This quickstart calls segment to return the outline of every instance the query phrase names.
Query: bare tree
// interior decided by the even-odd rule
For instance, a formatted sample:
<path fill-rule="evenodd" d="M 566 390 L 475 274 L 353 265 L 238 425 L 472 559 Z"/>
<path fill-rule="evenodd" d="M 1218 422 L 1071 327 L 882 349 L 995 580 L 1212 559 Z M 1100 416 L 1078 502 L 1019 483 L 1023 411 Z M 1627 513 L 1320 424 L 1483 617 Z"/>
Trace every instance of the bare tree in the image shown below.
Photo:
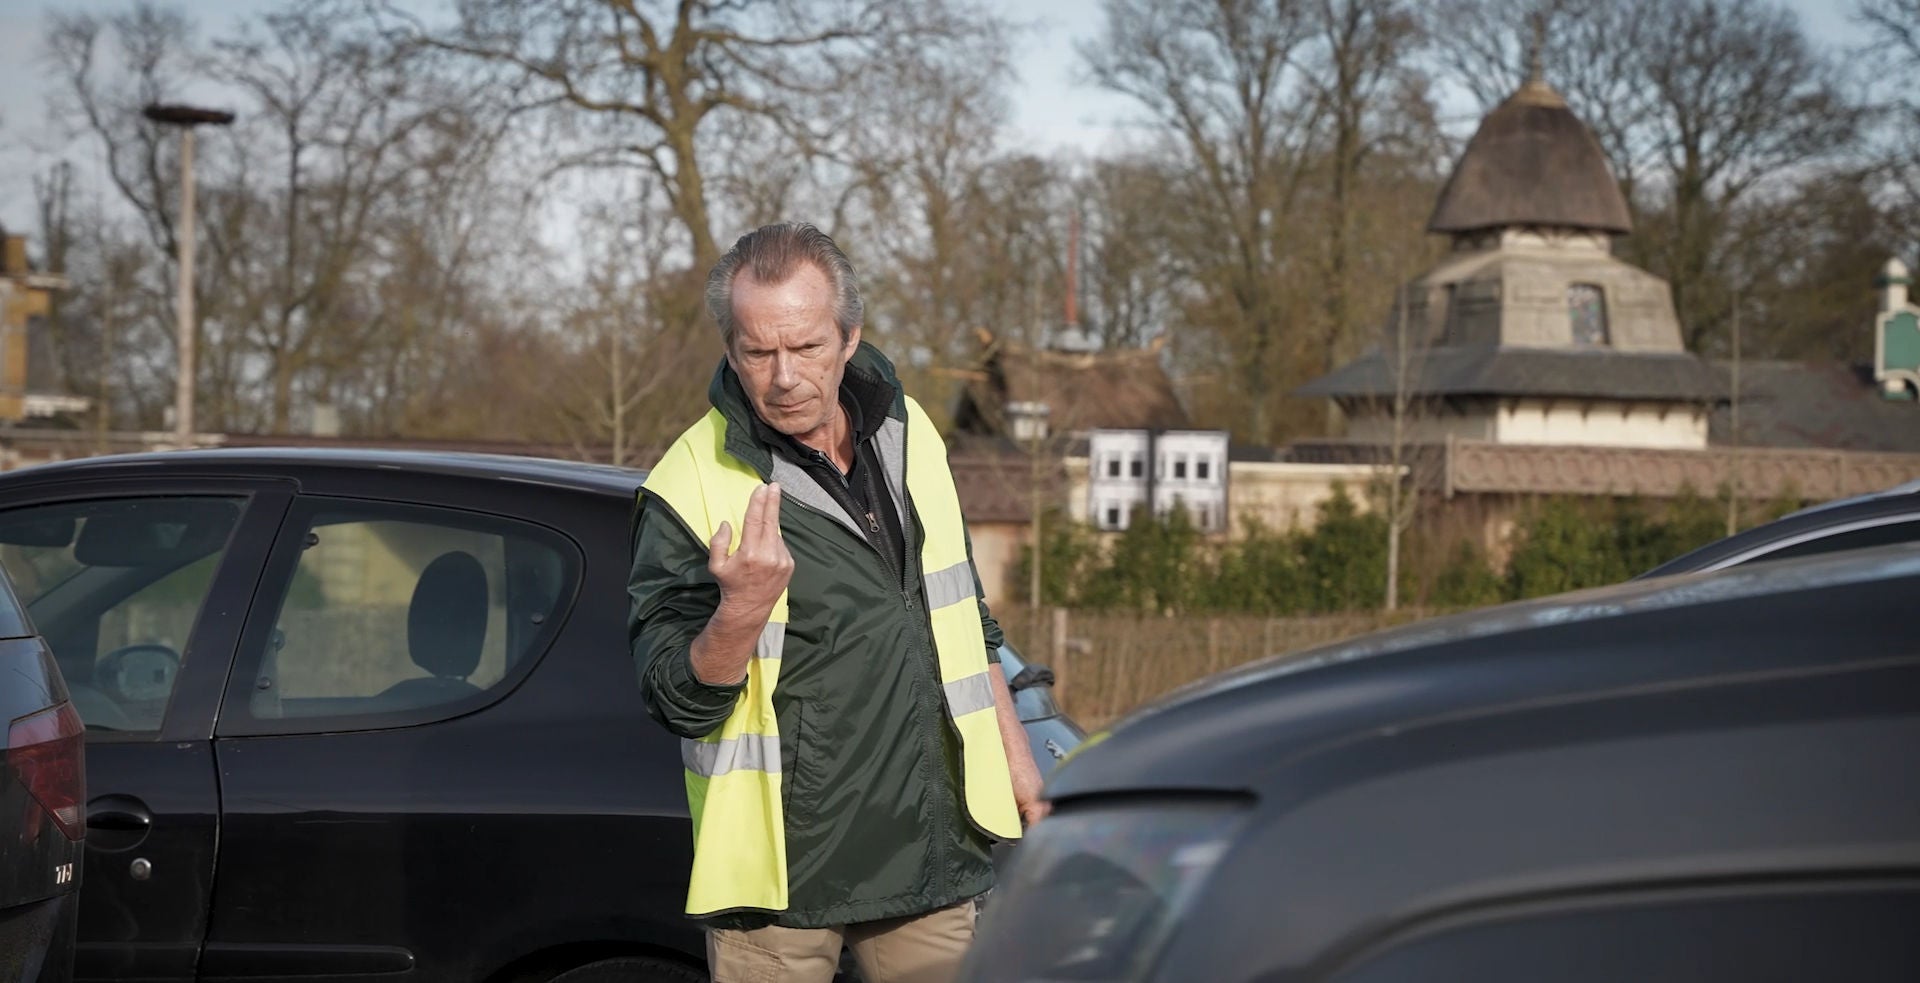
<path fill-rule="evenodd" d="M 1237 322 L 1227 340 L 1250 413 L 1248 436 L 1263 442 L 1272 438 L 1272 401 L 1279 391 L 1277 365 L 1287 323 L 1275 289 L 1287 244 L 1283 235 L 1306 172 L 1310 147 L 1325 108 L 1316 100 L 1303 97 L 1298 82 L 1301 55 L 1313 29 L 1310 6 L 1300 0 L 1206 2 L 1202 0 L 1105 0 L 1105 31 L 1079 49 L 1095 83 L 1129 98 L 1171 135 L 1192 175 L 1194 211 L 1189 215 L 1195 274 Z"/>
<path fill-rule="evenodd" d="M 131 211 L 136 231 L 122 228 L 110 215 L 91 215 L 93 235 L 84 238 L 73 265 L 82 285 L 100 285 L 103 297 L 88 297 L 85 286 L 70 299 L 78 316 L 91 318 L 123 364 L 103 367 L 103 381 L 118 372 L 128 381 L 126 408 L 141 426 L 158 426 L 162 401 L 152 397 L 172 389 L 175 343 L 170 307 L 177 175 L 173 141 L 140 119 L 140 108 L 178 90 L 191 76 L 198 54 L 191 42 L 191 24 L 177 11 L 140 4 L 110 18 L 78 14 L 50 14 L 45 58 L 58 83 L 52 99 L 55 118 L 78 120 L 79 131 L 94 138 L 104 153 L 105 177 Z M 206 276 L 196 286 L 206 311 Z"/>
<path fill-rule="evenodd" d="M 1920 0 L 1861 0 L 1855 11 L 1856 19 L 1867 27 L 1873 40 L 1864 55 L 1868 63 L 1880 69 L 1892 68 L 1878 80 L 1887 84 L 1886 100 L 1889 119 L 1882 135 L 1884 143 L 1879 155 L 1883 168 L 1883 178 L 1894 190 L 1902 233 L 1898 248 L 1907 253 L 1920 248 L 1920 93 L 1920 31 Z"/>
<path fill-rule="evenodd" d="M 269 400 L 259 424 L 276 433 L 288 429 L 297 395 L 332 402 L 327 383 L 349 367 L 358 368 L 377 328 L 355 296 L 372 288 L 370 278 L 387 224 L 418 205 L 422 170 L 451 181 L 449 156 L 474 160 L 470 147 L 488 148 L 493 135 L 459 110 L 434 102 L 430 85 L 416 79 L 417 67 L 379 38 L 343 22 L 339 6 L 295 5 L 263 16 L 234 38 L 215 42 L 209 71 L 250 99 L 238 167 L 225 194 L 235 216 L 211 242 L 215 262 L 231 266 L 231 319 L 250 357 L 265 360 Z"/>
<path fill-rule="evenodd" d="M 100 369 L 85 333 L 86 323 L 69 316 L 69 303 L 63 291 L 53 293 L 39 340 L 40 344 L 29 353 L 29 386 L 44 378 L 57 392 L 90 392 Z M 78 230 L 74 208 L 73 165 L 64 159 L 32 179 L 42 247 L 42 268 L 51 273 L 62 274 L 78 259 L 76 238 Z"/>
<path fill-rule="evenodd" d="M 204 341 L 199 388 L 208 424 L 228 429 L 285 431 L 303 403 L 359 400 L 382 369 L 408 361 L 393 350 L 396 337 L 426 345 L 423 328 L 446 329 L 446 298 L 469 264 L 473 206 L 454 192 L 471 192 L 491 174 L 504 117 L 459 91 L 355 20 L 343 1 L 288 5 L 248 21 L 234 34 L 202 48 L 182 15 L 142 4 L 114 17 L 62 16 L 53 19 L 48 47 L 64 86 L 59 98 L 106 153 L 109 178 L 152 246 L 135 279 L 155 299 L 169 295 L 173 206 L 177 185 L 170 142 L 139 118 L 139 105 L 173 98 L 192 81 L 220 82 L 239 103 L 238 131 L 206 143 L 202 179 L 206 231 L 197 288 Z M 171 373 L 168 318 L 157 311 L 136 325 L 115 325 L 121 357 L 145 359 L 161 380 Z M 395 290 L 396 278 L 411 278 L 419 290 Z M 127 71 L 106 69 L 116 54 Z M 402 294 L 410 309 L 395 315 Z"/>
<path fill-rule="evenodd" d="M 932 53 L 899 49 L 877 58 L 844 95 L 850 108 L 835 161 L 820 177 L 829 201 L 823 203 L 864 271 L 876 332 L 917 362 L 950 366 L 971 356 L 971 327 L 983 326 L 995 287 L 1022 272 L 994 265 L 990 252 L 979 248 L 980 233 L 994 219 L 989 188 L 999 159 L 995 145 L 1007 115 L 1008 41 L 1000 24 L 989 20 Z"/>
<path fill-rule="evenodd" d="M 1888 187 L 1888 176 L 1899 169 L 1885 166 L 1838 169 L 1806 177 L 1789 191 L 1746 202 L 1733 216 L 1727 236 L 1727 262 L 1737 263 L 1732 281 L 1741 285 L 1746 354 L 1752 357 L 1864 364 L 1872 359 L 1872 335 L 1861 326 L 1871 324 L 1879 303 L 1872 292 L 1862 288 L 1861 271 L 1879 268 L 1890 255 L 1906 255 L 1917 230 L 1900 218 L 1904 197 Z"/>
<path fill-rule="evenodd" d="M 1332 371 L 1354 326 L 1353 273 L 1356 200 L 1369 158 L 1386 142 L 1420 143 L 1417 137 L 1399 128 L 1380 127 L 1374 117 L 1410 82 L 1411 56 L 1422 31 L 1411 6 L 1395 0 L 1319 0 L 1312 19 L 1321 41 L 1312 63 L 1317 69 L 1303 75 L 1330 128 L 1325 157 L 1328 189 L 1325 302 L 1321 371 Z"/>
<path fill-rule="evenodd" d="M 878 52 L 935 46 L 979 12 L 952 10 L 941 0 L 897 3 L 880 0 L 775 0 L 754 4 L 714 0 L 686 0 L 646 7 L 622 0 L 478 0 L 456 6 L 456 22 L 444 28 L 427 25 L 395 5 L 383 6 L 385 15 L 407 39 L 498 69 L 524 106 L 564 108 L 579 140 L 575 164 L 639 164 L 659 180 L 683 233 L 691 267 L 706 270 L 719 256 L 708 189 L 709 157 L 702 140 L 728 116 L 750 117 L 782 133 L 796 153 L 811 154 L 832 141 L 832 134 L 815 127 L 832 95 Z"/>
<path fill-rule="evenodd" d="M 1368 213 L 1396 195 L 1409 173 L 1431 174 L 1440 139 L 1423 75 L 1415 69 L 1423 33 L 1416 6 L 1399 0 L 1297 0 L 1279 3 L 1107 0 L 1105 34 L 1081 49 L 1094 82 L 1130 98 L 1157 125 L 1164 142 L 1162 172 L 1174 176 L 1159 196 L 1166 253 L 1188 286 L 1179 292 L 1173 358 L 1208 392 L 1231 391 L 1231 403 L 1201 413 L 1226 419 L 1242 439 L 1271 443 L 1296 430 L 1326 428 L 1314 409 L 1289 397 L 1291 389 L 1349 356 L 1361 324 L 1378 322 L 1387 309 L 1379 290 L 1367 288 L 1388 273 L 1378 257 L 1419 232 L 1369 226 Z"/>
<path fill-rule="evenodd" d="M 1399 607 L 1399 586 L 1404 537 L 1418 513 L 1422 484 L 1421 461 L 1415 451 L 1415 429 L 1430 401 L 1422 389 L 1422 370 L 1431 341 L 1427 325 L 1410 325 L 1405 286 L 1397 288 L 1382 350 L 1392 387 L 1385 407 L 1389 418 L 1386 468 L 1381 478 L 1386 491 L 1385 514 L 1388 530 L 1385 609 L 1392 612 Z"/>
<path fill-rule="evenodd" d="M 664 252 L 670 213 L 658 208 L 653 190 L 644 179 L 626 195 L 592 212 L 582 229 L 589 246 L 581 289 L 567 291 L 581 300 L 567 318 L 565 335 L 571 340 L 561 361 L 561 371 L 550 373 L 552 417 L 583 459 L 604 457 L 617 466 L 644 461 L 646 449 L 662 446 L 673 428 L 684 424 L 685 408 L 649 404 L 676 380 L 692 377 L 705 383 L 704 371 L 712 367 L 699 357 L 705 350 L 671 337 L 675 325 L 657 311 L 661 286 L 653 266 Z"/>
<path fill-rule="evenodd" d="M 1083 320 L 1105 348 L 1138 348 L 1168 332 L 1178 307 L 1182 268 L 1165 204 L 1176 177 L 1162 162 L 1146 156 L 1133 156 L 1092 161 L 1089 173 L 1079 181 L 1076 199 L 1084 217 L 1085 243 L 1082 268 Z"/>
<path fill-rule="evenodd" d="M 1671 190 L 1663 221 L 1650 222 L 1652 233 L 1632 240 L 1641 256 L 1673 281 L 1676 307 L 1692 348 L 1721 337 L 1730 321 L 1731 297 L 1742 285 L 1724 282 L 1729 269 L 1717 259 L 1729 214 L 1769 179 L 1805 165 L 1827 161 L 1857 140 L 1864 114 L 1842 94 L 1833 68 L 1811 47 L 1789 10 L 1763 5 L 1669 0 L 1678 15 L 1678 29 L 1657 35 L 1646 53 L 1647 73 L 1660 108 L 1650 129 L 1659 148 L 1657 159 Z"/>

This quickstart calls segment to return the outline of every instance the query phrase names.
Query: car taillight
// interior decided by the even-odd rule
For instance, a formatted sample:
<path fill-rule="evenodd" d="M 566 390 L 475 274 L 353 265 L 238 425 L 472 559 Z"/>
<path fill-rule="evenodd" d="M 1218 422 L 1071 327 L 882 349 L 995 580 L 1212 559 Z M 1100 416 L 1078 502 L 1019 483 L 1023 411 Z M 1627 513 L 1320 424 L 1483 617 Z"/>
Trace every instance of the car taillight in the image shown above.
<path fill-rule="evenodd" d="M 84 725 L 69 701 L 54 707 L 16 719 L 9 728 L 6 761 L 34 799 L 69 840 L 80 840 L 84 831 L 82 796 L 84 769 Z M 37 836 L 39 823 L 28 822 L 25 835 L 30 839 Z"/>

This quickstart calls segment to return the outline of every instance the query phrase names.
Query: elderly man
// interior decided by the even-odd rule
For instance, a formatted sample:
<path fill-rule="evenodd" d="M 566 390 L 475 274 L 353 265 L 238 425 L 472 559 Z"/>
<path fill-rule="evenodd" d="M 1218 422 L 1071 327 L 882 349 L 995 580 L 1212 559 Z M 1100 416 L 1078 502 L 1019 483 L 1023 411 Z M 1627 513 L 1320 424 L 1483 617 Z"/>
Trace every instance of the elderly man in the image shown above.
<path fill-rule="evenodd" d="M 649 712 L 682 739 L 696 846 L 687 911 L 706 923 L 713 980 L 830 981 L 847 944 L 871 983 L 952 979 L 973 935 L 975 899 L 993 884 L 990 847 L 1046 814 L 1038 777 L 996 660 L 1002 633 L 983 602 L 942 440 L 879 351 L 861 341 L 862 305 L 852 266 L 830 238 L 808 224 L 764 227 L 738 240 L 708 277 L 707 303 L 727 352 L 708 389 L 712 408 L 671 447 L 645 483 L 634 521 L 629 636 Z"/>

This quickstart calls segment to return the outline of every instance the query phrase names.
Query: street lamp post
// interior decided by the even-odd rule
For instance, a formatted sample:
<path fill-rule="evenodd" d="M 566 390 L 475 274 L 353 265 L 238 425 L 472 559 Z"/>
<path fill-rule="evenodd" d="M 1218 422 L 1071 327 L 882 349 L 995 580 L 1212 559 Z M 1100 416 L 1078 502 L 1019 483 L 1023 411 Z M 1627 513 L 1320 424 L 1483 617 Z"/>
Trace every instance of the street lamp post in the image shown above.
<path fill-rule="evenodd" d="M 235 117 L 231 112 L 174 104 L 150 104 L 143 109 L 144 118 L 161 124 L 177 126 L 181 129 L 181 216 L 177 235 L 178 275 L 176 310 L 178 341 L 178 368 L 176 385 L 175 444 L 181 448 L 192 447 L 195 441 L 194 400 L 195 393 L 197 332 L 194 301 L 195 221 L 195 182 L 194 173 L 195 127 L 202 125 L 230 125 Z"/>

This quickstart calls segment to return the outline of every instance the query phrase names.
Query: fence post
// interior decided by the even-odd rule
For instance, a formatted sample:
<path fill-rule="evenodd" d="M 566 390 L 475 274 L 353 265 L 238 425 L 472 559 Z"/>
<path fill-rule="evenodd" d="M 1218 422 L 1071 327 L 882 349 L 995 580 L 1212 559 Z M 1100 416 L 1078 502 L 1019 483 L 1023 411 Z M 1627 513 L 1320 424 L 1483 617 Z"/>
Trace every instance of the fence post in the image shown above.
<path fill-rule="evenodd" d="M 1067 689 L 1066 680 L 1071 678 L 1069 648 L 1067 640 L 1068 626 L 1068 611 L 1062 607 L 1056 607 L 1052 609 L 1051 629 L 1052 667 L 1055 677 L 1054 687 L 1056 702 L 1062 702 L 1061 697 Z"/>

